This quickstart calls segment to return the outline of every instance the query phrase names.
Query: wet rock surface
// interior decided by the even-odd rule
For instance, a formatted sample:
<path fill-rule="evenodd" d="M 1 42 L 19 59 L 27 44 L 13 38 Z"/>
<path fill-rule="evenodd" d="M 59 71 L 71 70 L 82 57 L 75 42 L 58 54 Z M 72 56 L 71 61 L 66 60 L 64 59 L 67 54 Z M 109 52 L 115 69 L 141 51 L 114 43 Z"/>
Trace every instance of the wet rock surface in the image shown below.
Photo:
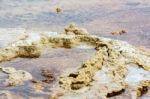
<path fill-rule="evenodd" d="M 6 62 L 1 63 L 1 66 L 8 67 L 8 66 L 13 67 L 18 69 L 22 69 L 31 73 L 33 78 L 32 80 L 24 83 L 24 85 L 18 85 L 15 87 L 5 87 L 5 85 L 1 86 L 1 89 L 4 90 L 10 90 L 16 93 L 16 95 L 20 93 L 23 98 L 37 98 L 41 97 L 41 99 L 46 99 L 51 96 L 55 92 L 56 94 L 60 92 L 60 91 L 54 88 L 57 86 L 58 86 L 59 78 L 62 73 L 71 71 L 78 67 L 83 61 L 91 57 L 94 53 L 95 52 L 94 49 L 83 49 L 75 48 L 71 49 L 57 48 L 59 49 L 46 48 L 46 49 L 39 58 L 29 58 L 31 59 L 25 58 L 21 58 L 13 59 L 12 61 Z M 49 77 L 49 72 L 53 75 L 54 79 L 48 78 L 47 80 L 47 77 Z M 8 76 L 4 77 L 7 78 L 7 77 Z"/>
<path fill-rule="evenodd" d="M 144 47 L 150 48 L 149 29 L 149 25 L 150 21 L 148 16 L 150 15 L 149 10 L 150 1 L 146 0 L 142 1 L 138 0 L 133 1 L 129 0 L 125 1 L 115 0 L 112 3 L 112 0 L 94 0 L 90 1 L 84 0 L 34 0 L 12 0 L 14 1 L 6 0 L 1 0 L 0 15 L 0 48 L 0 66 L 12 69 L 4 72 L 0 72 L 0 98 L 9 99 L 63 99 L 104 99 L 108 98 L 113 99 L 149 99 L 150 95 L 149 86 L 150 74 L 149 69 L 150 51 Z M 13 80 L 13 86 L 7 86 L 6 79 L 9 81 L 9 77 L 8 75 L 14 73 L 11 78 L 20 79 L 27 76 L 19 72 L 13 73 L 19 70 L 23 70 L 23 71 L 31 74 L 33 79 L 28 79 L 24 81 L 14 82 L 18 80 Z M 132 44 L 138 47 L 138 49 L 124 42 L 103 38 L 101 36 L 127 41 Z M 61 35 L 55 32 L 49 32 L 44 34 L 45 31 L 57 31 L 61 33 Z M 100 37 L 89 35 L 88 31 L 92 34 L 96 34 Z M 68 26 L 65 24 L 76 23 L 77 25 L 72 25 Z M 63 30 L 66 25 L 65 34 Z M 22 28 L 18 30 L 13 28 Z M 81 25 L 85 28 L 80 28 Z M 43 33 L 42 36 L 39 32 Z"/>
<path fill-rule="evenodd" d="M 6 68 L 2 69 L 5 73 L 9 73 L 15 76 L 8 76 L 8 80 L 14 77 L 14 82 L 16 78 L 24 77 L 27 81 L 22 85 L 19 83 L 13 83 L 14 87 L 10 87 L 2 86 L 2 90 L 14 91 L 19 93 L 24 97 L 32 97 L 36 96 L 45 98 L 48 97 L 53 99 L 57 98 L 64 99 L 73 99 L 71 98 L 79 99 L 88 98 L 90 99 L 109 98 L 123 95 L 128 89 L 132 97 L 140 97 L 147 92 L 150 85 L 150 78 L 149 74 L 150 66 L 150 54 L 147 52 L 136 48 L 125 42 L 96 36 L 88 34 L 84 35 L 82 34 L 61 34 L 50 32 L 49 33 L 31 35 L 26 39 L 17 41 L 1 49 L 1 65 Z M 32 78 L 28 76 L 26 76 L 24 71 L 23 73 L 24 75 L 17 73 L 16 75 L 16 69 L 13 68 L 21 69 L 29 72 L 32 74 Z M 20 55 L 24 55 L 31 56 L 36 55 L 37 52 L 39 57 L 30 57 L 28 58 L 20 57 Z M 133 76 L 132 73 L 142 74 L 141 77 Z M 35 35 L 39 37 L 37 40 L 31 40 L 32 36 L 36 37 Z M 90 55 L 89 53 L 93 52 L 96 54 Z M 130 77 L 135 77 L 134 81 Z M 72 55 L 69 56 L 68 51 Z M 26 77 L 29 77 L 30 79 L 26 79 Z M 67 56 L 64 53 L 68 54 Z M 82 61 L 80 60 L 85 59 Z"/>

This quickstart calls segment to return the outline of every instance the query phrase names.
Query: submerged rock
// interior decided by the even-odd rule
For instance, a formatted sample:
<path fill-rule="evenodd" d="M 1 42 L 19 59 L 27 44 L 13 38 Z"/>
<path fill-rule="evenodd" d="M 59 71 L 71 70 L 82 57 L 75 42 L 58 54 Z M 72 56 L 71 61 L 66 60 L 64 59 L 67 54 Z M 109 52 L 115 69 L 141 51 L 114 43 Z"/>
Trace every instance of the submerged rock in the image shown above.
<path fill-rule="evenodd" d="M 9 91 L 0 91 L 0 99 L 17 99 L 15 98 L 21 99 L 25 99 L 19 95 L 16 95 L 16 94 Z"/>
<path fill-rule="evenodd" d="M 8 75 L 8 79 L 6 79 L 6 84 L 7 82 L 9 86 L 14 86 L 23 84 L 24 81 L 27 81 L 32 79 L 32 75 L 29 73 L 25 71 L 21 70 L 16 70 L 15 68 L 11 67 L 1 67 L 2 72 L 9 74 Z"/>

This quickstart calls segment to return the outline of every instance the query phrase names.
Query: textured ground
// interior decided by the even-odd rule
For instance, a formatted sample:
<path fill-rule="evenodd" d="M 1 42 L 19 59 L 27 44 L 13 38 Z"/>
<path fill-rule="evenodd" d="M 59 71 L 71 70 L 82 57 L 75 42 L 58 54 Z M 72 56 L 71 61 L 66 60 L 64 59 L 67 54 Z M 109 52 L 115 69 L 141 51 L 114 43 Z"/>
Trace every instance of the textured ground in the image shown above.
<path fill-rule="evenodd" d="M 112 0 L 94 0 L 90 1 L 84 0 L 33 0 L 0 0 L 0 26 L 1 28 L 6 27 L 10 28 L 11 27 L 17 27 L 26 28 L 27 30 L 44 31 L 50 30 L 51 31 L 62 31 L 64 27 L 72 22 L 76 23 L 78 25 L 87 29 L 92 34 L 96 34 L 96 35 L 109 37 L 117 39 L 121 39 L 129 42 L 136 45 L 144 46 L 150 48 L 150 28 L 149 30 L 150 24 L 150 1 L 148 0 Z M 119 29 L 125 29 L 129 32 L 127 34 L 120 36 L 112 36 L 109 32 L 121 30 Z M 58 15 L 55 10 L 58 7 L 62 8 L 62 12 Z"/>
<path fill-rule="evenodd" d="M 150 84 L 150 78 L 149 74 L 150 68 L 150 57 L 149 53 L 138 49 L 132 46 L 125 42 L 110 39 L 96 36 L 88 34 L 84 34 L 84 32 L 79 32 L 81 28 L 73 27 L 71 26 L 68 31 L 73 31 L 66 34 L 58 34 L 55 32 L 53 32 L 38 34 L 29 33 L 27 39 L 20 40 L 10 44 L 6 47 L 0 49 L 1 74 L 0 79 L 1 97 L 15 97 L 14 94 L 24 98 L 28 98 L 30 99 L 40 97 L 43 99 L 49 98 L 52 99 L 58 98 L 63 99 L 81 99 L 85 98 L 92 99 L 98 99 L 117 98 L 126 96 L 125 98 L 129 99 L 131 98 L 135 99 L 138 97 L 143 98 L 149 95 L 144 96 L 147 92 L 149 88 Z"/>
<path fill-rule="evenodd" d="M 150 49 L 150 28 L 149 30 L 150 22 L 150 0 L 123 0 L 125 1 L 117 0 L 90 0 L 92 1 L 83 0 L 50 0 L 0 0 L 0 28 L 25 28 L 27 32 L 37 32 L 52 31 L 61 32 L 65 29 L 63 28 L 72 22 L 77 24 L 78 26 L 86 28 L 91 34 L 95 34 L 101 36 L 112 38 L 119 39 L 126 41 L 136 46 L 143 46 Z M 10 67 L 14 67 L 17 69 L 21 69 L 25 70 L 29 72 L 37 79 L 46 79 L 41 76 L 41 69 L 44 68 L 49 69 L 54 72 L 54 76 L 58 77 L 62 71 L 71 71 L 84 61 L 88 59 L 96 52 L 92 49 L 66 49 L 60 48 L 62 49 L 48 49 L 44 52 L 40 58 L 30 59 L 23 58 L 18 58 L 9 62 L 5 62 L 0 64 L 2 66 Z M 3 90 L 0 94 L 0 98 L 4 99 L 8 99 L 11 97 L 15 99 L 16 97 L 19 99 L 46 99 L 51 96 L 49 89 L 45 89 L 43 93 L 34 93 L 34 91 L 30 89 L 32 85 L 28 81 L 24 86 L 10 87 L 6 87 L 0 84 L 0 89 Z M 18 35 L 23 33 L 25 30 L 17 30 L 17 32 L 13 30 L 4 29 L 0 29 L 0 47 L 6 46 L 8 44 L 15 41 L 19 38 Z M 130 75 L 135 75 L 140 78 L 145 77 L 146 74 L 140 69 L 130 68 L 131 70 Z M 111 97 L 114 99 L 122 99 L 123 96 L 126 99 L 134 99 L 131 94 L 127 91 L 120 96 Z M 119 31 L 122 29 L 127 30 L 127 33 L 122 35 L 113 35 L 109 32 Z M 145 99 L 149 99 L 150 94 L 149 90 L 147 94 L 139 98 Z M 44 86 L 49 86 L 50 90 L 55 90 L 55 86 L 52 84 L 55 82 Z M 62 12 L 58 13 L 54 10 L 58 7 L 62 8 Z M 129 80 L 134 79 L 139 80 L 135 76 L 131 76 Z M 40 91 L 41 85 L 37 85 Z M 135 73 L 131 71 L 135 69 Z"/>

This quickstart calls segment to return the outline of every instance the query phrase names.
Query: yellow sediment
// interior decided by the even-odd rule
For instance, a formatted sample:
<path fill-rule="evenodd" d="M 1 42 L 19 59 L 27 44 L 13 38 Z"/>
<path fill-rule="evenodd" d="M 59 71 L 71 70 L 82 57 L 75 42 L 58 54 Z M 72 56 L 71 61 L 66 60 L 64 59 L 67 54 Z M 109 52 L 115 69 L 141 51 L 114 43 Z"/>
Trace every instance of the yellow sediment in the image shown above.
<path fill-rule="evenodd" d="M 95 55 L 90 59 L 82 63 L 80 67 L 74 72 L 64 76 L 61 76 L 59 80 L 60 87 L 64 88 L 67 91 L 74 91 L 79 90 L 85 87 L 90 87 L 92 82 L 94 81 L 94 76 L 96 72 L 101 70 L 101 68 L 105 66 L 109 71 L 107 74 L 110 78 L 110 82 L 106 85 L 108 89 L 104 92 L 105 96 L 113 96 L 114 92 L 119 92 L 126 89 L 127 83 L 125 82 L 125 78 L 128 72 L 127 65 L 127 64 L 132 63 L 137 65 L 145 70 L 150 71 L 150 57 L 147 53 L 136 48 L 124 42 L 115 40 L 108 39 L 96 36 L 90 35 L 81 29 L 74 26 L 75 25 L 70 25 L 69 27 L 65 29 L 66 34 L 60 34 L 57 36 L 47 36 L 43 37 L 38 41 L 32 42 L 32 44 L 19 45 L 11 46 L 11 45 L 5 48 L 1 48 L 0 51 L 0 62 L 7 61 L 17 57 L 28 57 L 30 58 L 35 57 L 39 57 L 41 52 L 44 45 L 49 44 L 50 47 L 55 48 L 59 47 L 66 48 L 70 48 L 75 47 L 84 43 L 85 44 L 90 45 L 94 47 L 96 51 Z M 141 96 L 141 91 L 139 93 L 140 87 L 139 86 L 149 86 L 149 83 L 145 85 L 145 83 L 141 83 L 141 84 L 135 88 L 139 89 L 137 91 L 137 96 Z M 74 34 L 70 34 L 71 31 Z M 22 41 L 26 42 L 26 39 Z"/>

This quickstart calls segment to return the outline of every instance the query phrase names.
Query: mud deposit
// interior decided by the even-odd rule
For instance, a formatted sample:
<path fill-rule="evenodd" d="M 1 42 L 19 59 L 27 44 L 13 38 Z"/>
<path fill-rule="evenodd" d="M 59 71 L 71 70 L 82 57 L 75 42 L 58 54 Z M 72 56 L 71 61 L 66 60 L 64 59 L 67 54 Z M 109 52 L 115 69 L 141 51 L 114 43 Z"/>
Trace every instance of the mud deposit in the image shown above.
<path fill-rule="evenodd" d="M 0 49 L 0 60 L 1 64 L 0 87 L 0 98 L 6 97 L 18 97 L 28 99 L 35 99 L 33 98 L 40 99 L 91 99 L 120 98 L 135 99 L 139 97 L 147 97 L 143 95 L 148 93 L 149 88 L 150 84 L 150 53 L 132 46 L 125 42 L 91 35 L 84 29 L 72 25 L 65 29 L 65 33 L 60 34 L 55 32 L 42 33 L 28 33 L 28 35 L 25 39 L 21 39 L 12 43 L 7 46 Z"/>

